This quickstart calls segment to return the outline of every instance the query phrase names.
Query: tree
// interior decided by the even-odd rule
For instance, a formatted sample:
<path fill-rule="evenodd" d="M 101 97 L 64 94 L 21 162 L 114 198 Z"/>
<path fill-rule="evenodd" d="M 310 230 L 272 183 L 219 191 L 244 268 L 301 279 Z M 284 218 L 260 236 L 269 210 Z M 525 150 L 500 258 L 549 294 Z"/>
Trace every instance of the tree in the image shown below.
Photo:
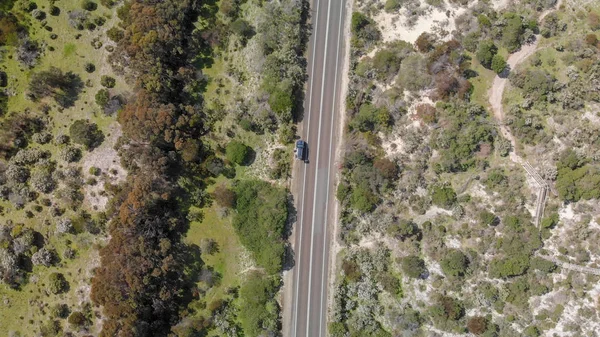
<path fill-rule="evenodd" d="M 48 290 L 53 294 L 57 294 L 65 292 L 68 288 L 69 285 L 63 274 L 61 273 L 54 272 L 49 275 L 48 283 Z"/>
<path fill-rule="evenodd" d="M 460 276 L 464 276 L 466 272 L 469 263 L 468 259 L 463 252 L 457 249 L 452 249 L 446 253 L 441 262 L 440 265 L 443 271 L 446 275 L 455 277 Z"/>
<path fill-rule="evenodd" d="M 480 43 L 478 49 L 476 55 L 477 60 L 486 68 L 490 69 L 494 55 L 496 55 L 498 50 L 493 41 L 489 40 L 485 40 Z"/>
<path fill-rule="evenodd" d="M 420 278 L 427 273 L 427 271 L 424 260 L 419 257 L 414 255 L 409 256 L 405 257 L 401 260 L 402 269 L 405 275 L 412 278 Z"/>
<path fill-rule="evenodd" d="M 250 152 L 251 148 L 242 143 L 238 141 L 231 141 L 226 148 L 226 158 L 231 162 L 239 165 L 243 165 L 247 162 Z"/>
<path fill-rule="evenodd" d="M 104 140 L 104 135 L 95 123 L 91 123 L 86 120 L 77 120 L 70 125 L 69 131 L 70 137 L 75 143 L 83 145 L 89 150 L 93 150 L 93 149 L 101 144 Z"/>
<path fill-rule="evenodd" d="M 499 74 L 503 72 L 505 69 L 507 65 L 506 61 L 504 59 L 501 55 L 497 54 L 493 56 L 491 64 L 491 69 L 497 73 Z"/>

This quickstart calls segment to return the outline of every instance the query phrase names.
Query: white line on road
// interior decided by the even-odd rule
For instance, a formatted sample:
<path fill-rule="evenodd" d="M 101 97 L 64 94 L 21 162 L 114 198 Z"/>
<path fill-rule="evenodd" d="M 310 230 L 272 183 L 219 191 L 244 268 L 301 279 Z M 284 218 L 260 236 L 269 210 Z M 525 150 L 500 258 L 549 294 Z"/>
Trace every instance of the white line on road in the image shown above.
<path fill-rule="evenodd" d="M 342 21 L 344 9 L 344 1 L 342 0 L 339 22 L 338 33 L 338 42 L 336 52 L 336 61 L 334 79 L 333 104 L 331 118 L 330 140 L 329 149 L 328 171 L 327 180 L 326 205 L 325 210 L 325 220 L 323 240 L 324 249 L 322 267 L 322 273 L 323 277 L 321 283 L 321 300 L 319 324 L 319 336 L 323 330 L 323 299 L 325 298 L 325 308 L 327 305 L 327 301 L 325 295 L 324 297 L 325 282 L 328 278 L 328 274 L 326 272 L 326 253 L 325 255 L 327 244 L 327 218 L 329 199 L 329 195 L 330 187 L 329 187 L 331 172 L 331 158 L 335 155 L 332 151 L 333 138 L 334 132 L 334 118 L 336 110 L 336 104 L 339 100 L 336 96 L 337 90 L 338 68 L 339 62 L 339 54 L 341 42 Z"/>
<path fill-rule="evenodd" d="M 296 287 L 293 317 L 293 336 L 296 337 L 298 310 L 297 312 L 298 304 L 298 300 L 300 273 L 300 268 L 302 240 L 302 227 L 303 213 L 302 211 L 304 206 L 305 200 L 306 179 L 307 173 L 306 166 L 304 165 L 304 172 L 302 194 L 302 204 L 299 221 L 299 227 L 297 231 L 299 235 L 298 254 L 296 269 L 296 278 L 295 287 Z M 310 77 L 312 82 L 314 82 L 314 75 L 316 46 L 318 26 L 318 21 L 319 11 L 316 10 L 317 13 L 314 27 L 314 31 L 311 73 Z M 307 128 L 306 139 L 309 140 L 310 128 L 310 117 L 312 101 L 312 95 L 313 83 L 310 84 L 309 95 L 308 116 L 304 116 L 307 123 Z M 318 9 L 319 0 L 316 0 L 317 5 L 316 9 Z"/>
<path fill-rule="evenodd" d="M 309 318 L 310 312 L 309 307 L 310 309 L 312 280 L 312 262 L 314 238 L 315 214 L 316 198 L 317 192 L 319 153 L 320 148 L 321 132 L 323 109 L 323 104 L 325 77 L 326 72 L 325 69 L 327 65 L 327 51 L 330 16 L 331 4 L 332 0 L 328 0 L 325 43 L 325 51 L 323 61 L 323 71 L 321 83 L 321 92 L 319 112 L 319 125 L 318 132 L 317 151 L 315 173 L 315 182 L 313 198 L 313 205 L 311 229 L 311 244 L 309 262 L 309 280 L 307 311 L 307 326 L 306 333 L 307 337 L 311 337 L 309 334 L 310 319 Z"/>

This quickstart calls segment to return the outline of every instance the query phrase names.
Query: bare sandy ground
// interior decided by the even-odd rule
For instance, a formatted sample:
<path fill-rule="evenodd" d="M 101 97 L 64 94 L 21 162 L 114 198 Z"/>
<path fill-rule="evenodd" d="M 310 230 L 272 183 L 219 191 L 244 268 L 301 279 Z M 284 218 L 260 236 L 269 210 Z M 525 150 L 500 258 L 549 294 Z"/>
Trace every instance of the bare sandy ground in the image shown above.
<path fill-rule="evenodd" d="M 87 152 L 82 159 L 82 166 L 84 177 L 92 177 L 89 173 L 89 168 L 94 167 L 99 168 L 102 173 L 102 177 L 97 177 L 98 183 L 95 185 L 85 185 L 85 204 L 97 211 L 104 211 L 108 202 L 108 196 L 100 194 L 104 187 L 104 180 L 113 184 L 124 181 L 127 175 L 127 171 L 121 167 L 118 152 L 114 150 L 114 146 L 117 140 L 121 135 L 120 125 L 116 121 L 108 127 L 108 131 L 110 134 L 99 147 L 90 152 Z"/>
<path fill-rule="evenodd" d="M 399 13 L 388 13 L 382 10 L 373 18 L 377 22 L 384 42 L 388 42 L 396 40 L 403 40 L 412 43 L 424 32 L 431 32 L 436 31 L 440 32 L 444 31 L 445 38 L 449 39 L 451 36 L 450 32 L 455 29 L 454 21 L 453 19 L 463 13 L 467 9 L 451 5 L 447 0 L 443 9 L 429 6 L 422 0 L 420 8 L 427 8 L 428 15 L 420 16 L 414 25 L 409 26 L 405 23 L 404 12 L 402 9 Z"/>

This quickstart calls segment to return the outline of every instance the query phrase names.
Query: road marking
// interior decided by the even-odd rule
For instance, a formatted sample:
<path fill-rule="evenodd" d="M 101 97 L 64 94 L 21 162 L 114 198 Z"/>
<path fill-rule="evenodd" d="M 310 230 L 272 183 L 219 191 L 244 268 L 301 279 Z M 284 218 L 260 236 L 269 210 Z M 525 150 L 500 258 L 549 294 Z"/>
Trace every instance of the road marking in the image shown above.
<path fill-rule="evenodd" d="M 327 60 L 328 43 L 330 15 L 331 4 L 332 0 L 328 0 L 325 43 L 325 49 L 323 61 L 323 71 L 321 83 L 321 92 L 319 112 L 319 125 L 318 132 L 317 151 L 315 173 L 315 180 L 313 198 L 312 223 L 311 224 L 311 244 L 309 262 L 309 281 L 307 311 L 307 324 L 306 333 L 307 337 L 311 337 L 309 335 L 310 319 L 309 319 L 311 298 L 312 278 L 312 261 L 314 241 L 315 211 L 317 190 L 319 162 L 319 155 L 321 135 L 321 131 L 323 112 L 323 105 L 324 89 Z"/>
<path fill-rule="evenodd" d="M 298 300 L 300 272 L 301 251 L 302 243 L 302 231 L 303 211 L 300 212 L 299 227 L 297 233 L 299 233 L 298 256 L 298 264 L 296 267 L 296 280 L 295 285 L 296 289 L 295 294 L 293 326 L 293 336 L 296 336 L 298 311 Z M 312 93 L 314 78 L 315 59 L 318 24 L 319 11 L 316 10 L 317 13 L 314 28 L 311 74 L 311 81 L 309 92 L 309 102 L 307 119 L 307 131 L 306 138 L 308 142 L 310 132 L 310 117 L 312 101 Z M 306 178 L 307 174 L 306 165 L 303 165 L 304 171 L 302 194 L 302 206 L 301 210 L 303 210 L 305 202 Z M 318 9 L 319 0 L 315 0 L 317 4 L 316 9 Z"/>
<path fill-rule="evenodd" d="M 331 118 L 330 140 L 329 149 L 328 171 L 327 180 L 326 205 L 325 210 L 325 220 L 323 240 L 323 245 L 324 249 L 323 253 L 322 274 L 323 275 L 321 283 L 321 300 L 319 324 L 319 336 L 323 330 L 323 300 L 325 300 L 325 307 L 327 307 L 327 299 L 324 295 L 325 285 L 325 281 L 329 279 L 326 273 L 326 263 L 327 231 L 327 227 L 329 196 L 330 187 L 329 189 L 331 170 L 331 158 L 336 155 L 332 151 L 333 138 L 334 132 L 334 118 L 336 110 L 336 104 L 340 98 L 336 98 L 337 88 L 339 54 L 341 42 L 342 21 L 344 9 L 344 1 L 342 0 L 339 22 L 338 33 L 338 42 L 336 52 L 336 62 L 334 78 L 334 87 L 333 104 Z"/>

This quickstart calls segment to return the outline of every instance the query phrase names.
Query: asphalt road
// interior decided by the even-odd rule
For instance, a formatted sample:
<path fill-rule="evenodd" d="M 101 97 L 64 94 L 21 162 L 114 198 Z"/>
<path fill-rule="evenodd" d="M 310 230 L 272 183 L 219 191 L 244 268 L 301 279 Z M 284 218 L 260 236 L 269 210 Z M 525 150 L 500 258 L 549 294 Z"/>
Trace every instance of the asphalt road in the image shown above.
<path fill-rule="evenodd" d="M 334 166 L 336 140 L 339 133 L 339 104 L 343 59 L 343 36 L 345 0 L 312 0 L 311 7 L 313 29 L 308 51 L 308 85 L 306 94 L 302 138 L 308 142 L 308 164 L 302 164 L 300 169 L 295 171 L 294 179 L 301 180 L 297 198 L 298 221 L 295 238 L 295 262 L 293 278 L 293 291 L 291 329 L 289 333 L 284 332 L 284 336 L 299 337 L 313 337 L 326 336 L 329 257 L 330 244 L 332 239 L 332 226 L 336 170 Z"/>

